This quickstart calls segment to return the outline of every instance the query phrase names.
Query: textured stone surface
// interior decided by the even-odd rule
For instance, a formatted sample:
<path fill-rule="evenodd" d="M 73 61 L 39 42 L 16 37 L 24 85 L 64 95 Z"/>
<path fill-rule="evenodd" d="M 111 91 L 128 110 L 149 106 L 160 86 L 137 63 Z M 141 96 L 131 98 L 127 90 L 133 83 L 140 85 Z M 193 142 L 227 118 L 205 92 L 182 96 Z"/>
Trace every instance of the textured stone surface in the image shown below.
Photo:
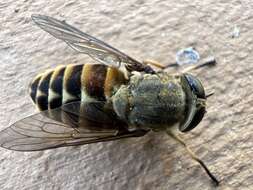
<path fill-rule="evenodd" d="M 84 31 L 102 39 L 132 56 L 141 60 L 147 58 L 157 60 L 165 64 L 174 62 L 176 52 L 183 47 L 195 46 L 202 57 L 214 55 L 219 63 L 216 67 L 195 72 L 203 81 L 206 86 L 212 86 L 215 90 L 215 95 L 208 99 L 208 113 L 201 124 L 192 132 L 183 136 L 190 146 L 207 164 L 215 175 L 220 179 L 222 184 L 218 189 L 253 189 L 253 125 L 252 121 L 253 107 L 253 91 L 252 82 L 253 56 L 252 52 L 253 44 L 253 3 L 249 0 L 242 1 L 236 0 L 229 1 L 219 0 L 167 1 L 157 0 L 146 2 L 141 0 L 117 1 L 66 1 L 62 0 L 56 1 L 8 0 L 0 3 L 0 87 L 0 128 L 3 129 L 15 121 L 36 112 L 27 93 L 27 86 L 31 79 L 39 72 L 60 64 L 92 62 L 87 56 L 78 54 L 73 51 L 62 42 L 55 39 L 41 30 L 33 24 L 30 18 L 31 14 L 38 13 L 47 15 L 66 20 Z M 11 189 L 118 189 L 175 189 L 179 190 L 214 189 L 207 176 L 197 164 L 191 160 L 182 147 L 164 134 L 150 134 L 145 137 L 137 139 L 126 139 L 114 142 L 102 143 L 73 148 L 64 148 L 41 152 L 27 153 L 13 152 L 0 148 L 0 189 L 4 190 Z M 237 39 L 231 37 L 234 26 L 240 27 L 240 35 Z"/>

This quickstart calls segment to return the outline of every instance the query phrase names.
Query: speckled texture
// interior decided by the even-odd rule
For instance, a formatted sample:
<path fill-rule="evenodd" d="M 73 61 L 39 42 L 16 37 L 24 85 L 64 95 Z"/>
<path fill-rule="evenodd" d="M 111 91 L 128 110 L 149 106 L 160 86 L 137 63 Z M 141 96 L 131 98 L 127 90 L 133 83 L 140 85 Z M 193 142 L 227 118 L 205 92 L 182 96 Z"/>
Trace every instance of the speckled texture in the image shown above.
<path fill-rule="evenodd" d="M 220 179 L 222 184 L 218 189 L 226 190 L 235 189 L 253 189 L 253 125 L 252 120 L 253 108 L 252 104 L 253 92 L 252 82 L 253 56 L 252 52 L 253 44 L 253 3 L 249 0 L 242 1 L 236 0 L 229 1 L 221 0 L 217 1 L 211 0 L 206 1 L 198 0 L 185 1 L 177 0 L 167 1 L 157 0 L 146 2 L 142 0 L 116 1 L 67 1 L 61 0 L 55 1 L 8 0 L 0 3 L 0 84 L 1 88 L 0 99 L 0 128 L 3 129 L 15 121 L 36 112 L 27 93 L 27 87 L 31 79 L 39 72 L 60 64 L 92 62 L 87 56 L 76 53 L 60 41 L 53 38 L 34 25 L 30 18 L 31 14 L 38 13 L 47 15 L 66 20 L 70 23 L 86 32 L 98 37 L 138 59 L 154 59 L 166 64 L 174 62 L 176 52 L 182 48 L 192 46 L 196 47 L 202 58 L 213 54 L 219 63 L 216 67 L 194 72 L 202 79 L 204 85 L 215 88 L 215 95 L 208 100 L 208 113 L 201 124 L 192 132 L 184 136 L 189 145 L 206 163 L 215 175 Z M 0 149 L 0 189 L 4 190 L 23 189 L 102 189 L 106 190 L 145 189 L 209 190 L 214 188 L 201 168 L 186 155 L 185 150 L 166 135 L 157 133 L 138 139 L 126 139 L 115 142 L 101 143 L 74 148 L 64 148 L 42 152 L 28 153 L 13 152 L 8 150 Z M 232 31 L 236 25 L 240 30 L 239 38 L 232 38 Z"/>

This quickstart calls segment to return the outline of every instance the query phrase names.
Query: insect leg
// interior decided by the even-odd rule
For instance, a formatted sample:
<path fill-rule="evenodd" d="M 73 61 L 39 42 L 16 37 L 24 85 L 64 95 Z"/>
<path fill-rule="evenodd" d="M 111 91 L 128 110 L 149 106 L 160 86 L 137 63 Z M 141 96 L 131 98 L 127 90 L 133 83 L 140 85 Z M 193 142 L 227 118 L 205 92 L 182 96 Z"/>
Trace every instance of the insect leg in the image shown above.
<path fill-rule="evenodd" d="M 207 66 L 213 66 L 217 64 L 217 63 L 214 57 L 209 57 L 205 59 L 201 62 L 197 64 L 190 67 L 185 68 L 182 72 L 183 73 L 190 72 L 188 71 L 194 70 Z"/>
<path fill-rule="evenodd" d="M 212 66 L 216 65 L 216 61 L 214 57 L 209 57 L 205 59 L 201 62 L 195 65 L 185 68 L 181 73 L 185 73 L 190 71 L 193 70 L 201 68 L 207 66 Z M 156 67 L 162 70 L 164 70 L 171 67 L 179 67 L 181 66 L 176 63 L 172 63 L 167 65 L 164 65 L 154 60 L 148 60 L 148 59 L 143 61 L 143 64 L 147 65 L 151 65 Z"/>
<path fill-rule="evenodd" d="M 151 65 L 163 70 L 164 69 L 168 67 L 154 60 L 152 60 L 146 59 L 148 60 L 144 60 L 143 63 L 143 64 L 147 65 Z"/>
<path fill-rule="evenodd" d="M 206 172 L 208 175 L 212 180 L 217 187 L 219 185 L 219 181 L 217 179 L 210 171 L 203 161 L 195 155 L 195 154 L 186 144 L 178 135 L 174 134 L 171 130 L 168 130 L 166 131 L 169 136 L 170 136 L 186 148 L 187 151 L 193 160 L 197 161 L 202 167 Z"/>

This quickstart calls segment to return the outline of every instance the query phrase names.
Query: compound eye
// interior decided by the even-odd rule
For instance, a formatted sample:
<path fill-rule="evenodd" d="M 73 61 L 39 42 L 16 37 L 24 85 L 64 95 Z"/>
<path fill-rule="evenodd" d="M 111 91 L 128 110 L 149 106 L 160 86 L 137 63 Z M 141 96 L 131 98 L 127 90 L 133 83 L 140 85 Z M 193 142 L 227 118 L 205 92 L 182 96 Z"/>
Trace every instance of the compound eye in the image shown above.
<path fill-rule="evenodd" d="M 195 95 L 198 97 L 196 98 L 206 99 L 204 88 L 201 83 L 200 80 L 193 76 L 194 75 L 189 74 L 185 74 L 185 76 L 187 80 L 187 81 Z"/>
<path fill-rule="evenodd" d="M 187 132 L 193 129 L 194 128 L 200 123 L 204 116 L 206 112 L 205 107 L 203 107 L 199 109 L 195 114 L 192 120 L 186 128 L 182 129 L 181 128 L 181 132 Z"/>

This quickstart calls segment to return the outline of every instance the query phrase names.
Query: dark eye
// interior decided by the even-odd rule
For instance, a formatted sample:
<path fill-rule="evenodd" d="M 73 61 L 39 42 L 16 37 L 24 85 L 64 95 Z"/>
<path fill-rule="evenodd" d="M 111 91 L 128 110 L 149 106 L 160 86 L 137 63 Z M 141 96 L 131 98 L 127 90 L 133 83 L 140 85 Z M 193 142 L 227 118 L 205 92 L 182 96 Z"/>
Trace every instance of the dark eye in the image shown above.
<path fill-rule="evenodd" d="M 195 95 L 199 98 L 206 99 L 205 92 L 203 87 L 200 81 L 200 80 L 197 79 L 197 78 L 190 74 L 185 74 L 185 76 L 187 80 L 187 81 Z"/>
<path fill-rule="evenodd" d="M 185 128 L 180 131 L 183 132 L 187 132 L 193 129 L 194 128 L 200 123 L 204 116 L 206 112 L 205 107 L 201 107 L 195 114 L 190 124 Z"/>

